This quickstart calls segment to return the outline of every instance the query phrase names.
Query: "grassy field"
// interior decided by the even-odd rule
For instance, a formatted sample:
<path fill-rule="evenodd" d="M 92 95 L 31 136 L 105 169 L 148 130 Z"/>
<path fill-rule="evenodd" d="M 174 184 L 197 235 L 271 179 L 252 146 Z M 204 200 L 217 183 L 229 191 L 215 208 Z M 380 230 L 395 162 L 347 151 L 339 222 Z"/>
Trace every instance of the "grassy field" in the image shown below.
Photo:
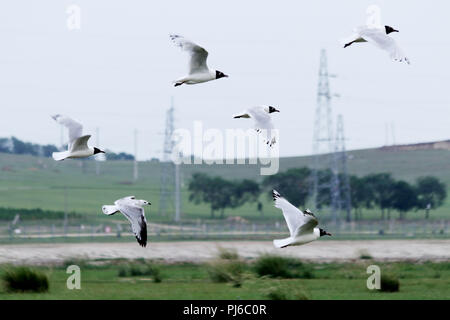
<path fill-rule="evenodd" d="M 38 208 L 62 211 L 67 207 L 68 211 L 74 211 L 84 214 L 92 221 L 104 222 L 108 218 L 101 214 L 101 205 L 110 203 L 123 196 L 132 195 L 149 200 L 152 204 L 147 214 L 153 221 L 171 221 L 173 216 L 173 207 L 169 207 L 169 212 L 165 215 L 159 215 L 159 201 L 161 164 L 157 162 L 139 162 L 140 177 L 137 182 L 132 182 L 133 163 L 129 161 L 112 161 L 101 163 L 101 174 L 97 176 L 95 172 L 95 162 L 70 160 L 61 162 L 25 155 L 0 154 L 0 203 L 2 207 L 25 208 Z M 431 175 L 437 176 L 450 186 L 450 152 L 442 150 L 416 151 L 403 151 L 391 152 L 372 149 L 349 152 L 349 170 L 350 174 L 363 175 L 376 172 L 391 172 L 395 178 L 413 182 L 418 176 Z M 181 170 L 183 183 L 182 188 L 182 211 L 184 219 L 201 219 L 208 218 L 210 213 L 209 207 L 205 205 L 196 205 L 188 201 L 186 186 L 193 172 L 201 171 L 211 175 L 218 175 L 231 179 L 250 178 L 261 182 L 258 165 L 183 165 Z M 227 216 L 240 216 L 250 220 L 258 221 L 279 220 L 281 215 L 273 206 L 270 199 L 265 194 L 260 197 L 264 206 L 262 217 L 256 209 L 256 204 L 247 204 L 239 208 L 225 211 Z M 295 167 L 307 166 L 312 160 L 308 157 L 280 158 L 280 171 Z M 431 219 L 448 219 L 450 208 L 450 196 L 443 207 L 431 212 Z M 377 219 L 380 214 L 377 210 L 368 210 L 362 214 L 367 219 Z M 411 219 L 423 219 L 424 212 L 411 212 L 406 216 Z M 326 219 L 326 212 L 321 216 Z M 398 213 L 392 213 L 395 218 Z"/>
<path fill-rule="evenodd" d="M 429 262 L 417 264 L 408 262 L 384 263 L 367 260 L 360 260 L 353 263 L 339 264 L 335 263 L 321 264 L 303 263 L 302 268 L 311 271 L 307 279 L 277 279 L 257 276 L 252 263 L 246 262 L 244 269 L 244 280 L 241 287 L 235 287 L 229 283 L 214 283 L 208 273 L 208 264 L 160 264 L 153 262 L 161 271 L 162 282 L 155 283 L 151 276 L 119 276 L 119 272 L 131 264 L 141 266 L 150 262 L 142 260 L 136 261 L 114 260 L 112 261 L 96 261 L 95 265 L 80 261 L 67 262 L 67 264 L 75 263 L 81 266 L 81 290 L 67 290 L 66 285 L 67 274 L 64 266 L 34 267 L 47 274 L 50 280 L 50 289 L 48 293 L 11 293 L 0 288 L 0 299 L 195 299 L 269 299 L 268 294 L 274 290 L 298 291 L 302 293 L 303 298 L 314 299 L 450 299 L 450 263 L 433 263 Z M 380 266 L 382 274 L 388 273 L 399 278 L 401 290 L 392 293 L 366 289 L 367 276 L 366 267 L 372 264 Z M 8 266 L 1 266 L 0 271 L 1 275 Z"/>

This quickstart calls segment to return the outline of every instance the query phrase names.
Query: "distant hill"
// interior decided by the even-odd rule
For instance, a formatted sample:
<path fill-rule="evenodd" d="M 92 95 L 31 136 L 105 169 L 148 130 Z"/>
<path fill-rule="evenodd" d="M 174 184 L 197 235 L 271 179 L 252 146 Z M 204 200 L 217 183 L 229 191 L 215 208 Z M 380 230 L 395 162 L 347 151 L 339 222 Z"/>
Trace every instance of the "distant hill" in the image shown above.
<path fill-rule="evenodd" d="M 16 208 L 41 208 L 49 210 L 62 211 L 67 204 L 68 210 L 90 215 L 104 220 L 101 210 L 101 205 L 110 203 L 121 197 L 132 195 L 149 200 L 152 204 L 148 210 L 150 219 L 170 220 L 173 210 L 173 199 L 169 199 L 169 213 L 165 216 L 159 216 L 160 182 L 164 164 L 157 161 L 139 162 L 139 181 L 133 182 L 133 161 L 106 161 L 99 163 L 100 174 L 96 175 L 96 161 L 66 160 L 59 163 L 51 159 L 27 155 L 19 155 L 0 153 L 0 206 Z M 348 173 L 362 176 L 369 173 L 390 172 L 395 178 L 413 182 L 420 176 L 430 175 L 438 177 L 450 187 L 450 152 L 446 150 L 401 150 L 380 148 L 376 149 L 357 150 L 348 152 Z M 188 201 L 187 183 L 194 172 L 203 172 L 208 174 L 221 176 L 227 179 L 241 179 L 246 178 L 260 181 L 264 178 L 259 173 L 260 165 L 202 165 L 181 165 L 182 189 L 182 213 L 192 218 L 201 218 L 209 215 L 209 207 L 202 205 L 195 205 Z M 310 166 L 312 159 L 309 155 L 305 157 L 289 157 L 280 159 L 280 172 L 295 167 Z M 243 207 L 227 211 L 227 215 L 241 216 L 245 218 L 256 215 L 256 204 L 247 204 Z M 265 195 L 260 198 L 264 205 L 264 217 L 279 217 L 279 213 Z M 449 219 L 450 199 L 447 203 L 436 211 L 436 216 Z M 415 216 L 419 217 L 421 213 L 414 213 Z"/>
<path fill-rule="evenodd" d="M 449 151 L 450 149 L 450 140 L 443 140 L 445 141 L 440 141 L 430 142 L 411 144 L 397 145 L 385 146 L 380 148 L 381 150 L 386 151 L 403 151 L 424 150 L 445 150 Z"/>

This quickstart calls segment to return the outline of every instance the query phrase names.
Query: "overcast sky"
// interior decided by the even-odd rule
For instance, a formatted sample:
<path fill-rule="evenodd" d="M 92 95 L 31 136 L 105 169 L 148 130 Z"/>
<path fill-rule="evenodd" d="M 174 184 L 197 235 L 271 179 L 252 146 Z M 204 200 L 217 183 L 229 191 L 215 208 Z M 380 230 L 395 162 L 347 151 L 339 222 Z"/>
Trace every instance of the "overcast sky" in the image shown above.
<path fill-rule="evenodd" d="M 36 143 L 60 144 L 60 128 L 49 116 L 56 113 L 66 114 L 84 123 L 84 132 L 94 134 L 91 144 L 95 142 L 95 128 L 100 128 L 100 146 L 115 151 L 133 152 L 133 129 L 139 130 L 138 159 L 161 157 L 166 109 L 170 106 L 170 96 L 174 97 L 176 112 L 175 127 L 191 129 L 195 120 L 202 120 L 204 128 L 249 128 L 253 124 L 249 121 L 232 119 L 232 115 L 249 106 L 267 104 L 276 106 L 282 112 L 275 115 L 275 124 L 280 130 L 280 152 L 282 156 L 305 155 L 311 153 L 320 48 L 327 48 L 329 72 L 338 75 L 330 81 L 332 91 L 341 95 L 332 104 L 334 114 L 343 113 L 348 150 L 380 146 L 386 143 L 386 124 L 394 123 L 396 143 L 408 143 L 449 139 L 449 89 L 450 26 L 448 1 L 362 1 L 234 1 L 112 1 L 108 0 L 50 1 L 17 0 L 0 3 L 0 137 L 12 136 Z M 372 4 L 380 5 L 382 22 L 401 31 L 393 35 L 410 58 L 411 65 L 391 61 L 386 53 L 368 44 L 356 45 L 343 50 L 338 40 L 351 34 L 353 28 L 366 22 L 366 7 Z M 169 33 L 181 34 L 203 46 L 209 51 L 208 66 L 222 71 L 231 77 L 197 85 L 173 87 L 171 81 L 185 74 L 189 57 L 170 41 Z M 67 29 L 67 6 L 75 4 L 81 8 L 81 30 Z"/>

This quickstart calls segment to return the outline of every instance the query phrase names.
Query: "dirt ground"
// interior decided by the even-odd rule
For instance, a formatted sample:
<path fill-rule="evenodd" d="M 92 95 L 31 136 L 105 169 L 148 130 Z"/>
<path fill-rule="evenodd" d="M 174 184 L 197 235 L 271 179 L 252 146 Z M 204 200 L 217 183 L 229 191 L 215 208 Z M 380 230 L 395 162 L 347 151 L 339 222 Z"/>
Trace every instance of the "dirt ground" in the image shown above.
<path fill-rule="evenodd" d="M 21 264 L 57 264 L 69 259 L 77 258 L 82 259 L 109 259 L 120 258 L 133 259 L 140 258 L 162 260 L 169 262 L 200 262 L 215 258 L 219 247 L 237 250 L 241 257 L 249 259 L 257 257 L 262 253 L 270 253 L 296 257 L 306 260 L 319 262 L 346 261 L 357 259 L 364 252 L 378 260 L 419 260 L 450 261 L 450 240 L 393 240 L 333 241 L 318 241 L 301 246 L 275 249 L 270 241 L 193 241 L 149 243 L 146 248 L 139 247 L 137 243 L 81 243 L 59 244 L 34 244 L 0 245 L 0 264 L 6 263 Z"/>

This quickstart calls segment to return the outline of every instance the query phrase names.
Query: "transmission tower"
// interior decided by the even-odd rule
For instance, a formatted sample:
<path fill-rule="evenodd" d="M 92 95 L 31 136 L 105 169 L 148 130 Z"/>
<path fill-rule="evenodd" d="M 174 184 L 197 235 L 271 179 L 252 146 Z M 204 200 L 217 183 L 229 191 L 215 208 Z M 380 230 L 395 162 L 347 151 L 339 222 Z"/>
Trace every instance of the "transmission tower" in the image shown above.
<path fill-rule="evenodd" d="M 175 187 L 175 175 L 174 164 L 171 160 L 172 150 L 173 152 L 174 143 L 172 137 L 174 129 L 174 113 L 173 98 L 171 98 L 171 107 L 167 110 L 166 114 L 165 133 L 163 149 L 163 155 L 161 165 L 160 192 L 159 214 L 165 216 L 168 212 L 169 206 L 173 204 L 174 202 L 173 196 Z"/>
<path fill-rule="evenodd" d="M 351 192 L 349 178 L 347 170 L 347 157 L 345 145 L 344 123 L 342 115 L 338 115 L 337 122 L 335 142 L 335 148 L 333 156 L 333 185 L 332 190 L 337 194 L 331 199 L 335 201 L 332 203 L 333 211 L 340 212 L 344 210 L 347 222 L 351 222 Z"/>
<path fill-rule="evenodd" d="M 320 208 L 325 205 L 326 200 L 323 193 L 331 189 L 332 182 L 319 174 L 320 170 L 328 169 L 333 167 L 333 141 L 332 122 L 331 97 L 329 85 L 329 76 L 327 66 L 327 60 L 326 51 L 322 48 L 320 57 L 319 78 L 318 84 L 317 99 L 314 127 L 313 140 L 312 170 L 311 177 L 312 182 L 310 192 L 312 200 L 312 205 L 314 209 Z M 332 212 L 333 221 L 337 221 L 337 212 Z M 335 193 L 330 191 L 331 199 Z"/>

